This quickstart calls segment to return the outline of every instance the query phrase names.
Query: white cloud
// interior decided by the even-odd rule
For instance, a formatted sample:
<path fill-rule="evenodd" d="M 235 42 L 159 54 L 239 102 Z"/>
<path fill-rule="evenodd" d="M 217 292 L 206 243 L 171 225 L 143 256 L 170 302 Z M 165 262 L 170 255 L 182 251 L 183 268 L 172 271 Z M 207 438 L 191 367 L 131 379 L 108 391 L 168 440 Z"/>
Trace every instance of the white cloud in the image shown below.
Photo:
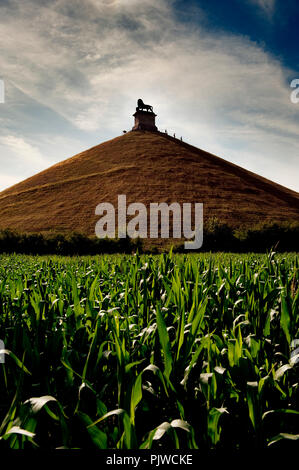
<path fill-rule="evenodd" d="M 252 3 L 255 4 L 259 7 L 270 17 L 273 15 L 275 8 L 276 4 L 276 0 L 248 0 Z"/>
<path fill-rule="evenodd" d="M 19 182 L 35 173 L 36 173 L 45 169 L 51 164 L 50 160 L 43 156 L 39 149 L 34 145 L 25 140 L 24 138 L 13 135 L 2 135 L 0 138 L 0 153 L 1 157 L 0 160 L 1 164 L 0 177 L 0 186 L 1 190 Z"/>
<path fill-rule="evenodd" d="M 16 184 L 21 181 L 22 181 L 22 178 L 8 174 L 0 172 L 0 184 L 1 190 L 3 190 L 12 186 Z"/>
<path fill-rule="evenodd" d="M 122 129 L 132 127 L 132 115 L 138 97 L 152 104 L 158 115 L 158 125 L 180 135 L 192 143 L 284 184 L 299 189 L 294 176 L 298 170 L 298 107 L 290 102 L 290 90 L 285 80 L 288 73 L 281 64 L 256 44 L 245 38 L 217 33 L 210 34 L 200 28 L 191 28 L 177 22 L 172 12 L 171 1 L 163 0 L 116 1 L 100 0 L 73 1 L 71 9 L 69 0 L 59 0 L 36 8 L 36 1 L 30 0 L 18 8 L 18 2 L 14 2 L 15 10 L 3 9 L 0 37 L 3 52 L 0 58 L 0 69 L 4 71 L 8 83 L 12 83 L 41 106 L 46 106 L 77 128 L 98 137 L 100 141 L 121 133 Z M 26 158 L 33 171 L 46 160 L 40 153 L 48 157 L 33 141 L 6 134 L 5 147 Z M 273 12 L 275 0 L 250 0 L 269 12 Z M 54 139 L 48 144 L 49 154 L 59 153 L 69 142 L 66 137 L 64 146 L 56 144 Z M 11 102 L 7 98 L 7 109 L 15 107 L 19 103 Z M 18 135 L 18 123 L 15 123 L 14 136 Z M 40 139 L 36 128 L 35 138 Z M 62 138 L 65 131 L 61 128 Z"/>
<path fill-rule="evenodd" d="M 16 157 L 21 160 L 24 164 L 33 166 L 37 169 L 45 167 L 49 163 L 41 154 L 38 148 L 27 142 L 21 137 L 17 137 L 13 135 L 9 135 L 0 137 L 0 145 L 8 147 L 9 150 L 12 150 Z"/>

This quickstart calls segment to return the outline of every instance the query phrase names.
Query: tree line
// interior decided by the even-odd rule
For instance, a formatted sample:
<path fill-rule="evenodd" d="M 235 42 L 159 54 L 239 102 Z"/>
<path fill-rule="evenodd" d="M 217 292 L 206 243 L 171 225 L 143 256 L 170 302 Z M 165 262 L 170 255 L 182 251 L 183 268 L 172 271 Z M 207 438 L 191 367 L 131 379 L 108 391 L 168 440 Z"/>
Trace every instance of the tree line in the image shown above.
<path fill-rule="evenodd" d="M 80 255 L 93 255 L 105 253 L 133 253 L 137 250 L 141 253 L 156 253 L 164 249 L 154 245 L 146 244 L 140 239 L 123 238 L 119 239 L 101 239 L 94 236 L 89 236 L 79 233 L 64 234 L 60 233 L 22 233 L 8 229 L 0 231 L 0 253 L 18 253 L 36 255 L 63 255 L 67 256 Z M 273 248 L 280 252 L 298 252 L 299 223 L 267 223 L 257 225 L 250 228 L 233 228 L 226 224 L 221 223 L 216 219 L 210 219 L 204 224 L 203 245 L 197 252 L 232 252 L 239 253 L 252 252 L 263 253 Z M 184 243 L 179 242 L 173 246 L 173 252 L 187 252 L 184 247 Z"/>

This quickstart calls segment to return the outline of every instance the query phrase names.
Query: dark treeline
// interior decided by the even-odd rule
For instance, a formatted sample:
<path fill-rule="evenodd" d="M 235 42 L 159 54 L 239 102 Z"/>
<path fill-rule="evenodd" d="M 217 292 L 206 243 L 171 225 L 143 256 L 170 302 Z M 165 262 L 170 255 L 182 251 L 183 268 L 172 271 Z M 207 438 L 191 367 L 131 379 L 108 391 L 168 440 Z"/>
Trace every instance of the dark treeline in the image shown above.
<path fill-rule="evenodd" d="M 79 233 L 63 234 L 50 233 L 48 234 L 30 234 L 20 233 L 9 230 L 0 231 L 0 253 L 18 253 L 36 255 L 45 255 L 52 254 L 69 256 L 78 255 L 94 255 L 104 253 L 131 253 L 137 250 L 142 251 L 142 249 L 140 241 L 127 238 L 123 239 L 99 239 L 95 237 L 89 237 Z"/>
<path fill-rule="evenodd" d="M 78 233 L 66 234 L 51 233 L 47 234 L 26 234 L 4 229 L 0 234 L 0 253 L 18 253 L 36 255 L 46 255 L 51 254 L 71 256 L 76 255 L 94 255 L 104 253 L 132 253 L 137 251 L 147 253 L 157 253 L 163 249 L 145 244 L 139 239 L 133 240 L 129 238 L 121 239 L 99 239 L 95 237 L 89 237 Z M 262 253 L 268 251 L 272 248 L 280 252 L 298 252 L 299 224 L 292 223 L 259 225 L 248 229 L 234 229 L 225 224 L 212 220 L 204 224 L 203 245 L 197 252 L 231 252 L 240 253 L 253 252 Z M 183 242 L 174 247 L 174 252 L 186 252 Z"/>
<path fill-rule="evenodd" d="M 234 229 L 225 224 L 222 224 L 214 220 L 210 220 L 204 225 L 203 240 L 203 246 L 197 251 L 206 252 L 210 251 L 215 252 L 219 251 L 226 252 L 244 253 L 249 252 L 263 253 L 268 251 L 274 247 L 276 251 L 283 252 L 297 252 L 299 247 L 299 224 L 295 223 L 283 223 L 279 224 L 275 223 L 261 224 L 245 229 Z M 183 244 L 176 247 L 175 251 L 180 252 L 184 250 Z"/>

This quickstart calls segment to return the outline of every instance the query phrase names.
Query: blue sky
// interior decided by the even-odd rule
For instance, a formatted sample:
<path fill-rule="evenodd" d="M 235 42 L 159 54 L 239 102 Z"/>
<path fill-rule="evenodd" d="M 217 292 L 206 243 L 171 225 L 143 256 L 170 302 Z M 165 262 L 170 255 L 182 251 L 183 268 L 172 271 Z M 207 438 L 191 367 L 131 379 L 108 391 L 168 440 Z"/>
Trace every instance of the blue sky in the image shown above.
<path fill-rule="evenodd" d="M 79 152 L 118 135 L 132 127 L 136 100 L 140 97 L 155 107 L 158 128 L 175 133 L 186 141 L 295 190 L 299 192 L 299 141 L 298 137 L 299 105 L 291 102 L 291 81 L 299 76 L 299 4 L 297 0 L 176 0 L 31 0 L 0 0 L 0 76 L 5 82 L 5 103 L 0 105 L 0 190 Z"/>
<path fill-rule="evenodd" d="M 204 25 L 207 30 L 216 32 L 226 31 L 227 33 L 245 36 L 249 37 L 251 41 L 255 41 L 268 52 L 278 57 L 284 65 L 293 68 L 299 63 L 299 30 L 298 26 L 299 14 L 299 3 L 294 0 L 215 0 L 208 1 L 192 0 L 189 1 L 179 0 L 175 2 L 178 20 L 183 14 L 185 22 L 198 23 Z M 203 22 L 201 16 L 204 12 L 205 17 Z M 189 9 L 184 8 L 188 4 Z"/>

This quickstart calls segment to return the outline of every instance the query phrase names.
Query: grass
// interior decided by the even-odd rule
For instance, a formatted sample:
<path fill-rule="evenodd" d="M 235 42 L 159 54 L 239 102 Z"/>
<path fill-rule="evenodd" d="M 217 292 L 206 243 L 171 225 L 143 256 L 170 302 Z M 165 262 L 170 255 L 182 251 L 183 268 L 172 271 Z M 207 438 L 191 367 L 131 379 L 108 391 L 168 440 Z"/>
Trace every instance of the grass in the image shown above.
<path fill-rule="evenodd" d="M 172 449 L 176 448 L 233 450 L 246 448 L 257 449 L 295 443 L 299 438 L 298 414 L 298 357 L 291 357 L 292 340 L 298 338 L 299 318 L 299 289 L 298 254 L 240 255 L 170 255 L 115 255 L 83 258 L 37 257 L 14 255 L 0 257 L 0 337 L 5 343 L 5 363 L 0 365 L 0 449 L 40 448 L 44 449 L 65 448 Z"/>
<path fill-rule="evenodd" d="M 167 202 L 192 203 L 192 212 L 194 203 L 204 203 L 204 220 L 212 216 L 231 226 L 251 227 L 253 223 L 270 222 L 299 221 L 299 194 L 215 156 L 162 133 L 135 131 L 124 135 L 98 145 L 57 164 L 5 190 L 0 193 L 0 230 L 9 228 L 21 232 L 51 232 L 68 233 L 76 231 L 88 235 L 94 235 L 95 226 L 100 217 L 95 215 L 95 207 L 102 202 L 111 202 L 117 209 L 117 196 L 122 194 L 127 195 L 127 204 L 138 202 L 144 203 L 149 211 L 150 203 Z M 157 240 L 165 246 L 165 240 Z"/>

